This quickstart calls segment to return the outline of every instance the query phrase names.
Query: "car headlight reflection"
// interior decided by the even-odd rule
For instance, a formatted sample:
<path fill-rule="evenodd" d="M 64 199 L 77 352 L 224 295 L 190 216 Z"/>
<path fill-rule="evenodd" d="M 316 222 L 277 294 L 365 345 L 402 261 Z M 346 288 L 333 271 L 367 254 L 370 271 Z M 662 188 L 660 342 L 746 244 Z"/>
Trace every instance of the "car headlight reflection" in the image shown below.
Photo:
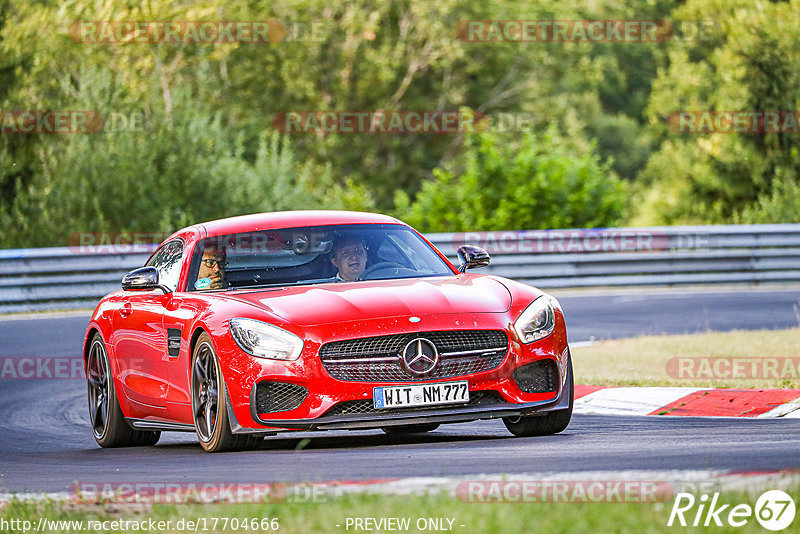
<path fill-rule="evenodd" d="M 541 339 L 548 336 L 553 332 L 555 325 L 555 316 L 553 306 L 550 298 L 546 295 L 541 295 L 523 311 L 515 322 L 514 327 L 521 341 L 527 344 Z"/>
<path fill-rule="evenodd" d="M 298 358 L 303 348 L 303 340 L 297 336 L 287 331 L 277 327 L 257 320 L 241 318 L 230 319 L 230 328 L 233 338 L 244 351 L 254 356 L 271 359 L 291 361 Z"/>

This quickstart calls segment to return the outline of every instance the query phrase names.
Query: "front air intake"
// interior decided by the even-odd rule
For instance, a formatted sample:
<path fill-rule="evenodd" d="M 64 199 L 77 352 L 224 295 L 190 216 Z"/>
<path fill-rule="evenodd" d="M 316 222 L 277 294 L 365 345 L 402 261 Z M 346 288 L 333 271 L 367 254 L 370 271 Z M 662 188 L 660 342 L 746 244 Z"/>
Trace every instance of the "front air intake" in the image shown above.
<path fill-rule="evenodd" d="M 558 371 L 554 360 L 548 359 L 543 359 L 517 368 L 514 372 L 513 377 L 519 388 L 526 393 L 540 393 L 553 392 L 557 391 L 558 377 Z"/>
<path fill-rule="evenodd" d="M 283 412 L 295 409 L 300 406 L 308 394 L 308 390 L 302 386 L 294 384 L 282 382 L 278 382 L 262 381 L 257 384 L 255 399 L 257 413 L 261 414 L 266 413 Z"/>

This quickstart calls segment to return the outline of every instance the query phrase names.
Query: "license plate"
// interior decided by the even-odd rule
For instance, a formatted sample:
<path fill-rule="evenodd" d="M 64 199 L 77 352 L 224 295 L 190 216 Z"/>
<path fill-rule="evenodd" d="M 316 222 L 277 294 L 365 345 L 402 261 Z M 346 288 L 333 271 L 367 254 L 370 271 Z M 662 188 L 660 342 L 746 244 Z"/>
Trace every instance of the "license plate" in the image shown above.
<path fill-rule="evenodd" d="M 435 405 L 464 403 L 469 401 L 469 390 L 467 381 L 456 382 L 378 387 L 374 388 L 373 392 L 374 408 L 380 409 Z"/>

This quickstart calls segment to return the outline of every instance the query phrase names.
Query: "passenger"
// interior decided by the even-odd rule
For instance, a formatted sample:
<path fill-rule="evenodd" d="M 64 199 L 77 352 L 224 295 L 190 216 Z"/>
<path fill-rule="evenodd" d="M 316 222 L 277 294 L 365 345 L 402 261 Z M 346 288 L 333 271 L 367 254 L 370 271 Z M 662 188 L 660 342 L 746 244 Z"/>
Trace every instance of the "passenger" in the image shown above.
<path fill-rule="evenodd" d="M 195 285 L 196 290 L 210 290 L 227 288 L 228 286 L 225 274 L 225 267 L 227 263 L 225 260 L 225 250 L 214 247 L 207 247 L 204 251 L 198 274 L 198 279 Z"/>

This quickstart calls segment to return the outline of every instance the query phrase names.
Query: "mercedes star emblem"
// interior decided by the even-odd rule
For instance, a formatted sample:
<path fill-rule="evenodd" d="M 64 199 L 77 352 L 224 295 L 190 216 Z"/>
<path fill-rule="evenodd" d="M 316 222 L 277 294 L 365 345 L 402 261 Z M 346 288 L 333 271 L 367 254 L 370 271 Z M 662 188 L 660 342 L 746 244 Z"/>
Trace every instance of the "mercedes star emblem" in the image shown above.
<path fill-rule="evenodd" d="M 405 369 L 409 372 L 416 375 L 424 375 L 430 373 L 436 366 L 439 360 L 439 354 L 434 344 L 426 338 L 416 338 L 409 342 L 405 347 L 402 354 L 402 362 Z"/>

